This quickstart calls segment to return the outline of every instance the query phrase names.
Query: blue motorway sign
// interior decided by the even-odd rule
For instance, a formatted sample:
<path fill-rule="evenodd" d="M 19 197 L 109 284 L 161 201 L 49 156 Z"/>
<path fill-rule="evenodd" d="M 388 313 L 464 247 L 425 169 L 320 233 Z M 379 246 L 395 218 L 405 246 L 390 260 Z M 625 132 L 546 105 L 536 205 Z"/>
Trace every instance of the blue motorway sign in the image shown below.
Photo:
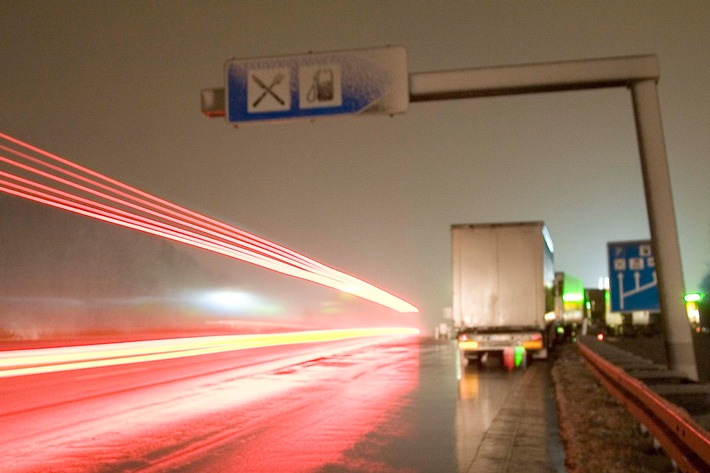
<path fill-rule="evenodd" d="M 402 113 L 407 110 L 409 98 L 406 50 L 401 47 L 382 48 L 252 59 L 230 60 L 225 65 L 226 118 L 231 124 L 265 122 L 303 118 L 310 119 L 327 115 L 357 114 L 366 111 L 376 111 L 389 114 Z"/>
<path fill-rule="evenodd" d="M 659 301 L 656 269 L 650 240 L 643 241 L 617 242 L 608 243 L 608 255 L 610 290 L 611 312 L 626 312 L 646 310 L 655 312 L 659 310 Z"/>

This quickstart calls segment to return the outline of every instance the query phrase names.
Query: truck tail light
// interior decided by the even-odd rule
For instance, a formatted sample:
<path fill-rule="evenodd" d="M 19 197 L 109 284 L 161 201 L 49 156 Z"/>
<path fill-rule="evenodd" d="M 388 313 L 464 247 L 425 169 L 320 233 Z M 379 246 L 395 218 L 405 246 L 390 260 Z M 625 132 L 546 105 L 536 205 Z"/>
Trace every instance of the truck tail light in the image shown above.
<path fill-rule="evenodd" d="M 533 333 L 528 336 L 526 340 L 523 340 L 521 344 L 524 348 L 529 349 L 538 350 L 543 349 L 543 337 L 541 333 Z"/>
<path fill-rule="evenodd" d="M 459 339 L 458 346 L 459 350 L 475 350 L 479 348 L 479 342 L 474 340 L 463 340 Z"/>

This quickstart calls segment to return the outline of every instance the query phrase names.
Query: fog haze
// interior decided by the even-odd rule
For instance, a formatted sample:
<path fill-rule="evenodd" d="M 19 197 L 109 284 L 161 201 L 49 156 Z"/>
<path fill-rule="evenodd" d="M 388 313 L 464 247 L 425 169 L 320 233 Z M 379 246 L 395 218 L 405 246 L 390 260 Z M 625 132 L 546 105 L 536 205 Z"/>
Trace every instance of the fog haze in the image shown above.
<path fill-rule="evenodd" d="M 591 288 L 606 274 L 606 242 L 649 238 L 630 94 L 625 88 L 411 104 L 405 115 L 344 118 L 233 129 L 220 119 L 209 119 L 200 114 L 200 89 L 223 86 L 223 65 L 229 59 L 393 45 L 407 48 L 410 72 L 417 72 L 657 53 L 661 67 L 659 90 L 687 291 L 696 290 L 710 263 L 710 132 L 709 2 L 602 2 L 570 1 L 517 2 L 327 1 L 281 2 L 62 2 L 0 1 L 0 54 L 7 71 L 0 76 L 0 130 L 137 187 L 275 241 L 391 291 L 422 308 L 421 320 L 429 327 L 438 322 L 451 297 L 449 226 L 458 223 L 545 220 L 555 242 L 556 269 L 576 274 Z M 320 306 L 338 299 L 337 294 L 299 282 L 275 283 L 272 275 L 245 264 L 185 249 L 204 264 L 233 272 L 234 279 L 258 291 L 277 293 L 304 286 L 302 307 Z"/>

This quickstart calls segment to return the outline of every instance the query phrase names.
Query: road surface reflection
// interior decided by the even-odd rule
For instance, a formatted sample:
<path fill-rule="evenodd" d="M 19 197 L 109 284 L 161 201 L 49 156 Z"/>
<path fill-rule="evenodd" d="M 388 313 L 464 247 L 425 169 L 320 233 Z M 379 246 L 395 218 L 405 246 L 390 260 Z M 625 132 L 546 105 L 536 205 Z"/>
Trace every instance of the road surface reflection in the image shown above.
<path fill-rule="evenodd" d="M 97 472 L 152 471 L 188 472 L 201 471 L 355 473 L 402 472 L 563 471 L 559 442 L 554 445 L 556 419 L 546 363 L 509 371 L 500 367 L 461 366 L 455 344 L 414 337 L 391 339 L 344 340 L 318 344 L 304 344 L 243 350 L 127 365 L 5 378 L 0 378 L 0 472 Z"/>
<path fill-rule="evenodd" d="M 456 418 L 456 450 L 459 472 L 496 471 L 516 471 L 539 472 L 564 471 L 564 451 L 559 439 L 555 407 L 548 364 L 540 361 L 513 369 L 506 368 L 501 360 L 493 359 L 483 366 L 476 366 L 457 357 L 456 370 L 458 381 L 458 398 Z"/>
<path fill-rule="evenodd" d="M 122 366 L 80 370 L 0 379 L 0 468 L 3 472 L 78 471 L 312 471 L 353 462 L 363 467 L 365 461 L 356 448 L 394 425 L 399 426 L 388 435 L 399 436 L 407 425 L 393 421 L 418 383 L 418 343 L 380 337 L 362 339 L 253 349 Z M 389 466 L 370 456 L 362 471 L 409 471 Z"/>
<path fill-rule="evenodd" d="M 272 378 L 286 375 L 292 382 L 301 383 L 301 390 L 289 390 L 289 399 L 275 399 L 259 404 L 261 424 L 269 424 L 253 437 L 241 438 L 222 447 L 217 458 L 209 458 L 184 467 L 181 471 L 189 471 L 196 467 L 199 471 L 290 472 L 339 471 L 384 472 L 409 472 L 414 470 L 389 462 L 383 450 L 392 439 L 406 436 L 409 423 L 402 421 L 402 410 L 410 404 L 409 397 L 418 384 L 419 362 L 416 345 L 405 348 L 393 345 L 318 361 L 281 372 L 273 373 Z"/>

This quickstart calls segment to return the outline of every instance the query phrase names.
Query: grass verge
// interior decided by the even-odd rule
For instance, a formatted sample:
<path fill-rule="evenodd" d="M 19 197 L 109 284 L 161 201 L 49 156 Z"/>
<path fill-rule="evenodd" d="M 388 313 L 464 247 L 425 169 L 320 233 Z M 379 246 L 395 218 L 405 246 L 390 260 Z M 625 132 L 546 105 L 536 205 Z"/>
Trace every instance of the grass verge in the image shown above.
<path fill-rule="evenodd" d="M 552 371 L 557 401 L 560 432 L 565 449 L 567 473 L 656 473 L 673 471 L 670 459 L 663 454 L 655 451 L 652 438 L 640 432 L 638 422 L 602 387 L 583 361 L 576 344 L 569 344 L 560 346 L 556 354 Z"/>

